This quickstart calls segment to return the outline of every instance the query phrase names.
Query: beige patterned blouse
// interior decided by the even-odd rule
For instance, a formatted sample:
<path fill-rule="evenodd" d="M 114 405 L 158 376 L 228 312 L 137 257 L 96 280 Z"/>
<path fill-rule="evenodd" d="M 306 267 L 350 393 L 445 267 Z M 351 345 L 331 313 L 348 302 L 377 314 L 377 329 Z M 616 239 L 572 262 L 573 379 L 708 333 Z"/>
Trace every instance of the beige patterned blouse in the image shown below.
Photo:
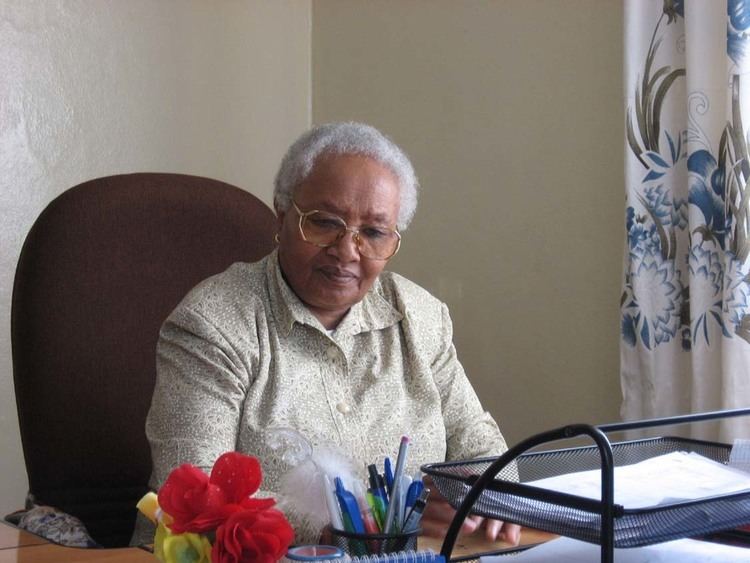
<path fill-rule="evenodd" d="M 507 446 L 491 414 L 484 411 L 458 360 L 452 341 L 452 326 L 447 307 L 423 289 L 394 273 L 383 272 L 364 299 L 352 308 L 331 336 L 295 295 L 281 276 L 276 251 L 255 264 L 237 263 L 224 272 L 206 280 L 191 291 L 163 324 L 157 349 L 157 380 L 146 428 L 152 451 L 154 467 L 151 485 L 157 489 L 172 468 L 187 461 L 208 471 L 218 455 L 235 449 L 259 457 L 264 471 L 263 490 L 274 494 L 281 476 L 289 469 L 267 442 L 263 431 L 270 427 L 291 427 L 301 432 L 314 446 L 335 446 L 365 471 L 365 463 L 382 463 L 385 456 L 395 458 L 402 435 L 411 437 L 407 471 L 412 475 L 423 463 L 500 454 Z M 299 542 L 315 540 L 319 531 L 290 515 Z"/>

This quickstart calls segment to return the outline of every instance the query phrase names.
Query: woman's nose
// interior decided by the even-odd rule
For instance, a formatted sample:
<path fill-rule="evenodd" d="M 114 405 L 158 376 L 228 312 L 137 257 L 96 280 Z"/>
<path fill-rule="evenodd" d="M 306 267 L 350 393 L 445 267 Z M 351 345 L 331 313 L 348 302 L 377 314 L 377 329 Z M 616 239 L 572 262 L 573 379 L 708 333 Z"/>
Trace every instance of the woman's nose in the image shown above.
<path fill-rule="evenodd" d="M 359 260 L 360 257 L 358 245 L 358 233 L 351 229 L 347 229 L 333 245 L 329 247 L 340 260 L 345 261 L 354 261 Z"/>

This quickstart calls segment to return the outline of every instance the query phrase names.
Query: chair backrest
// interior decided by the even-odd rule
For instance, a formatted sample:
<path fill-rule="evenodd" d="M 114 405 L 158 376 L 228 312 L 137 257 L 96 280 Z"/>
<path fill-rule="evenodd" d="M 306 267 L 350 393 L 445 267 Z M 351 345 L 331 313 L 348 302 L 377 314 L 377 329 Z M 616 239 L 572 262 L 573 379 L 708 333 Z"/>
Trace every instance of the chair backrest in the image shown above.
<path fill-rule="evenodd" d="M 71 188 L 51 202 L 35 222 L 23 245 L 13 288 L 11 322 L 14 381 L 22 442 L 31 495 L 40 504 L 48 504 L 81 518 L 94 539 L 106 546 L 127 545 L 136 516 L 135 503 L 146 490 L 152 461 L 143 429 L 155 381 L 155 349 L 160 325 L 193 285 L 237 261 L 255 261 L 272 250 L 276 217 L 264 203 L 244 190 L 215 180 L 178 174 L 137 173 L 96 179 Z"/>

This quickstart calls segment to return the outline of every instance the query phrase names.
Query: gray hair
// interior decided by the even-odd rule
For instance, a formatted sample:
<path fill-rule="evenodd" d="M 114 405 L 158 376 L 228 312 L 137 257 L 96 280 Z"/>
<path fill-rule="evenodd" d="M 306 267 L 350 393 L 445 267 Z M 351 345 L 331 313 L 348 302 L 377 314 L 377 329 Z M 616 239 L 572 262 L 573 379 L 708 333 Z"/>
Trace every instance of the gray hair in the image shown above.
<path fill-rule="evenodd" d="M 414 216 L 417 204 L 418 181 L 410 160 L 398 146 L 374 127 L 365 124 L 353 122 L 341 122 L 320 125 L 312 128 L 291 145 L 282 161 L 274 183 L 274 205 L 277 210 L 285 212 L 291 207 L 293 192 L 310 174 L 317 159 L 323 154 L 354 154 L 369 157 L 391 170 L 397 178 L 400 186 L 400 205 L 397 226 L 400 230 L 405 230 Z"/>

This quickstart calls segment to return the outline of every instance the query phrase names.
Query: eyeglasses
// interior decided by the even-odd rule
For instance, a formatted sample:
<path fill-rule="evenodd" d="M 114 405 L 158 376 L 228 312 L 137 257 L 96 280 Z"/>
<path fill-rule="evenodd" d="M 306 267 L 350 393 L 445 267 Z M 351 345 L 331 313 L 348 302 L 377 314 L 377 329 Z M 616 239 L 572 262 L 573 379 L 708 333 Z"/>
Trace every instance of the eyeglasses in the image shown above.
<path fill-rule="evenodd" d="M 303 240 L 319 247 L 325 248 L 335 245 L 347 232 L 351 232 L 361 256 L 375 260 L 387 260 L 396 254 L 400 247 L 401 237 L 397 230 L 382 226 L 362 226 L 357 229 L 349 227 L 341 217 L 324 211 L 316 210 L 302 212 L 294 201 L 291 202 L 299 217 L 299 229 Z"/>

